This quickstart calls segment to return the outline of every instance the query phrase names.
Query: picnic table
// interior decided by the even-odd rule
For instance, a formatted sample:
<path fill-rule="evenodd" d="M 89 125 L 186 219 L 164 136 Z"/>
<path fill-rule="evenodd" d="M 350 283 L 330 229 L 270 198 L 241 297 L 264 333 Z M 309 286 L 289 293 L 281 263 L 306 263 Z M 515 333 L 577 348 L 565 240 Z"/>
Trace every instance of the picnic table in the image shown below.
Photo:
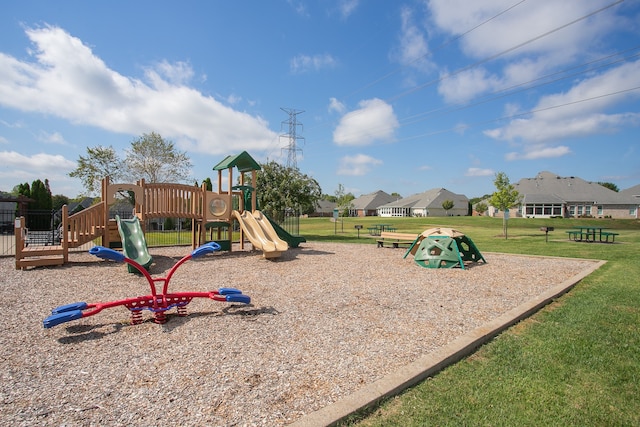
<path fill-rule="evenodd" d="M 375 224 L 370 227 L 368 227 L 369 234 L 373 236 L 380 236 L 381 233 L 387 231 L 394 231 L 397 229 L 390 224 Z"/>
<path fill-rule="evenodd" d="M 611 238 L 611 243 L 615 242 L 615 237 L 618 233 L 608 231 L 604 231 L 610 229 L 606 227 L 588 226 L 580 226 L 575 228 L 575 230 L 568 230 L 569 239 L 576 241 L 596 242 L 606 243 L 610 243 L 609 238 Z"/>

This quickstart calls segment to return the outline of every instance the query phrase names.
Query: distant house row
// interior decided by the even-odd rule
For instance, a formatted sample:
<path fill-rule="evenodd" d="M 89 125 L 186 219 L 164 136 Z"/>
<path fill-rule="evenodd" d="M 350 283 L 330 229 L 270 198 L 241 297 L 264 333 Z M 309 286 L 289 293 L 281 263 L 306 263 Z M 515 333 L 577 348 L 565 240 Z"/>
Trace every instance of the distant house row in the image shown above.
<path fill-rule="evenodd" d="M 597 183 L 585 181 L 577 177 L 561 177 L 550 172 L 541 172 L 534 178 L 524 178 L 514 185 L 521 197 L 521 204 L 510 210 L 509 215 L 513 217 L 547 218 L 552 217 L 606 217 L 624 219 L 638 219 L 640 203 L 640 185 L 618 192 L 612 190 Z M 353 200 L 348 216 L 357 217 L 372 216 L 393 217 L 465 216 L 472 213 L 468 198 L 464 195 L 454 193 L 444 188 L 436 188 L 404 198 L 395 197 L 381 191 L 363 195 Z M 323 201 L 319 208 L 321 214 L 330 215 L 336 205 Z M 486 215 L 500 217 L 505 214 L 492 206 L 485 199 L 488 209 Z M 443 205 L 445 201 L 453 202 L 451 209 L 444 209 Z"/>

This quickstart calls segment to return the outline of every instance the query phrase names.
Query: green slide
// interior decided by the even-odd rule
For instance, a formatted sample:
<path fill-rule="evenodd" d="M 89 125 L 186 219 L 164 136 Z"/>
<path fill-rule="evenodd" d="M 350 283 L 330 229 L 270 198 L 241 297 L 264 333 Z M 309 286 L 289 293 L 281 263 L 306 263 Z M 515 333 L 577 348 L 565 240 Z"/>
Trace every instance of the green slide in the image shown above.
<path fill-rule="evenodd" d="M 292 235 L 279 225 L 276 222 L 263 212 L 265 216 L 269 221 L 280 238 L 281 239 L 287 242 L 290 248 L 297 248 L 300 243 L 306 242 L 306 239 L 302 236 L 296 236 Z"/>
<path fill-rule="evenodd" d="M 130 219 L 122 219 L 116 215 L 116 219 L 120 236 L 122 240 L 122 244 L 123 254 L 127 257 L 135 261 L 148 270 L 153 261 L 148 251 L 144 233 L 137 217 Z M 127 263 L 128 273 L 139 273 L 137 269 Z"/>

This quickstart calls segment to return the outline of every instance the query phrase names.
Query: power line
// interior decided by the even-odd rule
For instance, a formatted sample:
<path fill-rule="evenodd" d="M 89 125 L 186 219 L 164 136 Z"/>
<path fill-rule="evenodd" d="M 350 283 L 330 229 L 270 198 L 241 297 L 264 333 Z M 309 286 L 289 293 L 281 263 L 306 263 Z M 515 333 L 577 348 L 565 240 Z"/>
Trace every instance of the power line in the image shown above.
<path fill-rule="evenodd" d="M 416 62 L 425 58 L 442 49 L 452 43 L 464 37 L 475 30 L 497 18 L 513 9 L 526 1 L 527 0 L 522 0 L 518 2 L 494 15 L 460 34 L 447 40 L 428 52 L 415 58 L 408 63 L 388 73 L 368 84 L 348 94 L 346 97 L 350 97 L 366 89 L 371 87 L 392 76 L 403 70 L 403 69 Z"/>
<path fill-rule="evenodd" d="M 578 104 L 608 97 L 622 94 L 638 90 L 640 90 L 640 86 L 629 88 L 613 92 L 573 101 L 555 105 L 532 110 L 525 112 L 515 114 L 501 117 L 494 119 L 468 124 L 464 126 L 466 128 L 483 125 L 504 120 L 509 120 L 520 117 L 530 115 L 536 113 L 560 108 L 572 105 Z M 416 135 L 411 137 L 403 138 L 402 141 L 407 141 L 428 136 L 432 136 L 452 131 L 458 130 L 459 126 L 452 128 Z"/>
<path fill-rule="evenodd" d="M 438 78 L 401 93 L 391 98 L 389 98 L 385 101 L 392 102 L 398 99 L 455 76 L 478 66 L 486 63 L 512 52 L 525 46 L 572 25 L 619 4 L 625 0 L 619 0 L 610 4 L 588 14 L 546 32 L 495 54 L 446 74 Z"/>
<path fill-rule="evenodd" d="M 524 82 L 513 85 L 493 92 L 473 102 L 461 105 L 450 107 L 443 107 L 405 117 L 402 126 L 418 123 L 427 119 L 425 116 L 429 116 L 435 113 L 447 114 L 459 111 L 519 93 L 548 85 L 600 69 L 631 60 L 640 56 L 640 53 L 635 53 L 629 56 L 620 58 L 606 63 L 595 65 L 577 72 L 569 74 L 563 74 L 570 71 L 589 66 L 608 59 L 613 58 L 627 52 L 640 49 L 639 45 L 621 52 L 618 52 L 578 65 L 555 72 Z M 551 78 L 555 76 L 561 76 L 554 79 L 545 81 L 535 85 L 530 85 L 532 83 Z M 409 122 L 410 119 L 416 119 Z"/>

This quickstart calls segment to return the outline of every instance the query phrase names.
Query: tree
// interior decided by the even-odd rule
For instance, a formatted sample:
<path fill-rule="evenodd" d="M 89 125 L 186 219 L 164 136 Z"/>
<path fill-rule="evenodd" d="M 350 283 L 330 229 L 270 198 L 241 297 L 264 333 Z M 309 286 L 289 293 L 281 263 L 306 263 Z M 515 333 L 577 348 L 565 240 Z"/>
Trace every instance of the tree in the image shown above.
<path fill-rule="evenodd" d="M 149 134 L 145 134 L 131 142 L 131 149 L 126 150 L 126 157 L 123 162 L 112 147 L 87 147 L 87 157 L 80 156 L 77 168 L 68 175 L 81 180 L 88 196 L 99 191 L 101 182 L 104 177 L 109 176 L 112 182 L 120 182 L 124 180 L 135 182 L 142 178 L 151 183 L 176 182 L 186 181 L 190 172 L 191 163 L 185 152 L 178 151 L 171 141 L 164 140 L 159 134 L 153 132 Z"/>
<path fill-rule="evenodd" d="M 177 151 L 173 143 L 162 138 L 159 134 L 153 132 L 150 134 L 144 134 L 140 137 L 131 143 L 131 149 L 126 151 L 127 155 L 125 160 L 126 172 L 128 178 L 132 181 L 142 178 L 151 183 L 179 182 L 188 180 L 192 164 L 185 152 Z"/>
<path fill-rule="evenodd" d="M 52 197 L 52 210 L 57 211 L 61 209 L 63 205 L 68 205 L 70 201 L 70 200 L 67 196 L 61 195 L 55 195 L 53 196 Z"/>
<path fill-rule="evenodd" d="M 340 213 L 340 216 L 344 217 L 349 216 L 350 209 L 354 208 L 353 207 L 353 203 L 351 203 L 356 197 L 351 193 L 345 193 L 344 187 L 342 184 L 338 184 L 338 188 L 335 193 L 335 202 Z"/>
<path fill-rule="evenodd" d="M 507 238 L 507 231 L 508 211 L 513 207 L 519 205 L 521 198 L 519 192 L 515 190 L 515 187 L 511 184 L 507 175 L 503 172 L 499 172 L 495 174 L 494 184 L 497 190 L 497 191 L 493 193 L 489 201 L 491 205 L 498 209 L 503 211 L 503 233 L 506 240 Z"/>
<path fill-rule="evenodd" d="M 117 182 L 124 177 L 124 164 L 118 157 L 113 147 L 106 147 L 99 146 L 95 147 L 87 147 L 87 157 L 79 156 L 78 165 L 76 169 L 69 173 L 69 177 L 78 178 L 81 180 L 87 195 L 94 194 L 100 189 L 101 181 L 104 177 L 109 176 L 113 182 Z"/>
<path fill-rule="evenodd" d="M 281 220 L 283 211 L 290 209 L 300 213 L 305 214 L 314 212 L 322 194 L 320 186 L 316 180 L 300 172 L 297 168 L 285 167 L 273 161 L 261 165 L 261 171 L 257 172 L 256 187 L 258 205 L 266 214 L 277 220 Z"/>
<path fill-rule="evenodd" d="M 598 184 L 613 191 L 618 192 L 619 192 L 619 189 L 617 185 L 613 183 L 607 182 L 598 182 Z"/>
<path fill-rule="evenodd" d="M 488 208 L 487 204 L 483 202 L 479 202 L 478 204 L 477 202 L 475 209 L 481 217 L 488 209 Z"/>
<path fill-rule="evenodd" d="M 445 210 L 446 214 L 447 217 L 448 215 L 448 211 L 454 207 L 454 202 L 451 200 L 444 200 L 442 204 L 442 208 Z"/>

